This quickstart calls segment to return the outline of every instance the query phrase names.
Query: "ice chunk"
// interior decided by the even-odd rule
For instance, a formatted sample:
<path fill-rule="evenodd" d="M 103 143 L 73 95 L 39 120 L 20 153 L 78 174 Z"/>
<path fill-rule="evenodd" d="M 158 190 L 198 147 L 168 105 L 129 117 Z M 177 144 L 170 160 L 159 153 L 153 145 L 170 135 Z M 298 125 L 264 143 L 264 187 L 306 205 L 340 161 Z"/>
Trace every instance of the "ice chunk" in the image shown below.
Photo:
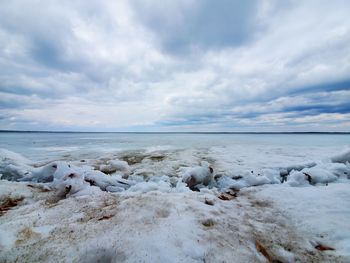
<path fill-rule="evenodd" d="M 310 183 L 312 184 L 323 183 L 323 184 L 332 182 L 337 180 L 339 178 L 331 172 L 320 165 L 318 165 L 316 166 L 311 168 L 307 168 L 302 170 L 303 174 L 311 181 Z"/>
<path fill-rule="evenodd" d="M 66 175 L 65 175 L 61 180 L 54 185 L 58 189 L 61 196 L 67 197 L 85 189 L 86 188 L 90 187 L 90 184 L 85 181 L 83 175 L 78 173 L 71 173 Z"/>
<path fill-rule="evenodd" d="M 27 165 L 31 164 L 31 161 L 23 156 L 17 153 L 10 151 L 9 150 L 0 148 L 0 159 L 1 161 L 5 161 L 5 160 L 17 163 L 27 164 Z"/>
<path fill-rule="evenodd" d="M 41 167 L 35 168 L 30 172 L 29 172 L 23 176 L 24 177 L 19 180 L 21 181 L 29 181 L 43 183 L 52 182 L 54 178 L 54 175 L 57 169 L 57 163 L 53 162 Z"/>
<path fill-rule="evenodd" d="M 327 169 L 332 173 L 337 176 L 337 177 L 346 179 L 350 179 L 350 165 L 347 161 L 347 163 L 331 163 L 327 164 Z"/>
<path fill-rule="evenodd" d="M 306 176 L 303 172 L 292 170 L 287 179 L 287 184 L 294 187 L 305 186 L 309 185 L 310 184 Z"/>
<path fill-rule="evenodd" d="M 221 189 L 229 189 L 229 188 L 238 190 L 245 187 L 256 186 L 266 184 L 277 184 L 281 183 L 280 177 L 280 173 L 278 169 L 263 169 L 257 174 L 256 174 L 252 171 L 245 171 L 242 175 L 237 178 L 240 178 L 236 180 L 227 176 L 223 176 L 219 178 L 218 177 L 217 184 L 218 188 Z"/>
<path fill-rule="evenodd" d="M 339 163 L 343 163 L 350 162 L 350 149 L 348 149 L 344 151 L 338 155 L 332 157 L 331 160 L 333 162 Z"/>
<path fill-rule="evenodd" d="M 28 174 L 30 174 L 33 168 L 34 167 L 30 167 L 31 161 L 19 154 L 9 151 L 5 149 L 0 149 L 0 178 L 12 181 L 16 181 Z"/>
<path fill-rule="evenodd" d="M 184 169 L 184 171 L 180 173 L 181 178 L 182 176 L 182 181 L 186 183 L 190 189 L 194 188 L 197 185 L 202 184 L 206 186 L 208 186 L 213 180 L 213 168 L 209 166 L 209 162 L 202 162 L 200 166 L 193 167 Z"/>
<path fill-rule="evenodd" d="M 27 175 L 31 173 L 30 170 L 32 169 L 29 167 L 27 167 L 23 165 L 19 165 L 10 163 L 1 163 L 0 166 L 0 178 L 12 181 L 17 181 Z"/>

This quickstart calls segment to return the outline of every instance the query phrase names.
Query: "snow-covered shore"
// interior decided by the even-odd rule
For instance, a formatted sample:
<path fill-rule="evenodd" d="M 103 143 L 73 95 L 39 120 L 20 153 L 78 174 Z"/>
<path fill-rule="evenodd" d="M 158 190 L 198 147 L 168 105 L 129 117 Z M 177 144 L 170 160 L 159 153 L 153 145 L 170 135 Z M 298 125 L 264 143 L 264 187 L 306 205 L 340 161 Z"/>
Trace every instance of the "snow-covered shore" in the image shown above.
<path fill-rule="evenodd" d="M 58 199 L 52 191 L 48 191 L 34 184 L 0 181 L 1 200 L 8 196 L 14 199 L 24 198 L 20 203 L 0 217 L 1 262 L 99 262 L 150 262 L 268 262 L 268 259 L 283 262 L 349 262 L 350 231 L 346 224 L 350 219 L 350 210 L 348 203 L 350 196 L 348 183 L 336 183 L 326 186 L 313 186 L 298 188 L 270 185 L 244 189 L 236 198 L 227 201 L 219 199 L 214 191 L 171 193 L 152 191 L 145 193 L 113 194 L 101 191 L 96 194 Z M 319 244 L 334 248 L 334 251 L 320 251 L 315 248 Z"/>
<path fill-rule="evenodd" d="M 219 174 L 210 162 L 203 161 L 196 166 L 179 168 L 176 175 L 143 177 L 135 173 L 136 162 L 120 160 L 55 161 L 46 163 L 34 162 L 8 150 L 1 150 L 0 173 L 5 180 L 0 181 L 1 214 L 0 219 L 0 262 L 7 262 L 226 262 L 350 262 L 350 231 L 346 224 L 350 219 L 349 163 L 350 155 L 349 150 L 325 160 L 285 167 L 281 166 L 257 171 L 246 171 L 238 175 Z M 153 155 L 155 162 L 162 158 Z"/>

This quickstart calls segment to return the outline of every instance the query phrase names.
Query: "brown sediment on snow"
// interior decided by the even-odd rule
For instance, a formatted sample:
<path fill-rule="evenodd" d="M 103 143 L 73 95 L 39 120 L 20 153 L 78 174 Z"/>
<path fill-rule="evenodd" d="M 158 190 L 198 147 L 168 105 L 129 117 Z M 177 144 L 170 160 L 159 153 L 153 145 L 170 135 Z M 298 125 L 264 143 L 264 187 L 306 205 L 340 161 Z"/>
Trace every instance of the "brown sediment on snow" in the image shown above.
<path fill-rule="evenodd" d="M 4 215 L 7 211 L 17 206 L 20 202 L 24 200 L 24 197 L 10 198 L 12 197 L 7 197 L 2 200 L 0 200 L 0 216 Z"/>

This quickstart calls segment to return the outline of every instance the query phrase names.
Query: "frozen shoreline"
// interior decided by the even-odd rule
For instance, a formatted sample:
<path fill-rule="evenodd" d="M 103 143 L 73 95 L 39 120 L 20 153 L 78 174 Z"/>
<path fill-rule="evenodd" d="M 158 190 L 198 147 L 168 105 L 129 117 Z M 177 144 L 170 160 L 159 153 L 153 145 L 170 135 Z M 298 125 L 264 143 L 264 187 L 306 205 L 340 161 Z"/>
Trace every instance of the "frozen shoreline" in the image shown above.
<path fill-rule="evenodd" d="M 19 259 L 28 262 L 45 262 L 49 261 L 66 262 L 94 262 L 98 260 L 110 262 L 294 262 L 348 262 L 350 258 L 350 232 L 346 224 L 350 219 L 349 163 L 350 151 L 325 159 L 306 164 L 242 172 L 238 178 L 236 174 L 219 174 L 215 171 L 221 168 L 203 160 L 199 165 L 179 168 L 177 174 L 158 176 L 140 176 L 138 158 L 124 160 L 106 159 L 77 161 L 33 162 L 15 153 L 2 149 L 1 154 L 0 173 L 8 179 L 22 182 L 0 181 L 0 201 L 3 209 L 0 218 L 0 261 L 13 262 Z M 146 163 L 149 168 L 162 167 L 163 155 L 152 153 L 152 163 Z M 222 198 L 222 193 L 235 190 L 226 196 Z M 334 249 L 321 252 L 320 248 Z M 188 188 L 192 183 L 194 192 Z"/>
<path fill-rule="evenodd" d="M 233 200 L 220 200 L 214 190 L 204 190 L 200 192 L 166 193 L 157 191 L 116 194 L 100 191 L 95 195 L 89 195 L 57 199 L 54 193 L 32 183 L 0 181 L 1 201 L 6 197 L 16 198 L 25 197 L 17 206 L 13 207 L 0 217 L 0 261 L 5 262 L 49 262 L 129 262 L 267 262 L 272 259 L 276 262 L 349 262 L 350 232 L 346 224 L 350 219 L 350 210 L 348 203 L 350 196 L 348 183 L 336 183 L 325 186 L 312 186 L 297 188 L 273 185 L 245 188 Z M 334 247 L 334 251 L 320 251 L 314 247 L 320 245 Z M 305 197 L 314 197 L 305 202 Z"/>
<path fill-rule="evenodd" d="M 309 185 L 326 184 L 338 181 L 350 181 L 350 149 L 346 149 L 342 153 L 319 160 L 309 162 L 284 165 L 280 163 L 275 163 L 274 167 L 253 167 L 242 169 L 237 169 L 222 162 L 222 160 L 204 156 L 199 159 L 193 156 L 182 156 L 180 160 L 175 159 L 178 154 L 167 155 L 163 152 L 156 151 L 145 154 L 134 152 L 120 157 L 112 156 L 95 159 L 85 159 L 66 161 L 32 161 L 19 154 L 0 148 L 0 178 L 12 181 L 24 181 L 40 183 L 47 183 L 48 187 L 61 191 L 64 196 L 86 194 L 90 191 L 95 192 L 98 188 L 103 191 L 113 192 L 132 191 L 146 192 L 150 190 L 158 190 L 166 192 L 179 192 L 190 189 L 198 191 L 202 188 L 217 188 L 222 191 L 230 189 L 237 190 L 247 187 L 268 184 L 286 184 L 297 187 Z"/>

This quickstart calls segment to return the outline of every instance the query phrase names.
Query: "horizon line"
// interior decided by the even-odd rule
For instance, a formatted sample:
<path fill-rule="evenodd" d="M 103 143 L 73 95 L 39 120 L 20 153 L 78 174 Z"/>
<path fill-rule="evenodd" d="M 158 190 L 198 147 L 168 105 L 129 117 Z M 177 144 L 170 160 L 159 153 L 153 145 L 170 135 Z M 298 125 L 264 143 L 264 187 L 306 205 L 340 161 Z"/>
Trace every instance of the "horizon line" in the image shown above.
<path fill-rule="evenodd" d="M 333 131 L 327 132 L 303 131 L 294 132 L 292 131 L 288 132 L 278 131 L 256 132 L 246 131 L 191 131 L 186 132 L 166 131 L 62 131 L 30 130 L 0 130 L 0 133 L 6 133 L 4 132 L 15 133 L 99 133 L 134 134 L 350 134 L 350 131 L 342 132 L 337 132 Z"/>

